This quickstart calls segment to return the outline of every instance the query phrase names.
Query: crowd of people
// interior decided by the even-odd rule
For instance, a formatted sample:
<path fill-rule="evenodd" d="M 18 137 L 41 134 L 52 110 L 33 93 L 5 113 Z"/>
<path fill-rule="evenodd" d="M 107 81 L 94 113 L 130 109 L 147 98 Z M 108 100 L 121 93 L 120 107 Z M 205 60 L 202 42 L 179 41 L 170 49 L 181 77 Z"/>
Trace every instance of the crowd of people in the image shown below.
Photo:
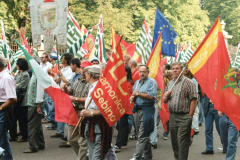
<path fill-rule="evenodd" d="M 75 126 L 55 121 L 55 109 L 53 100 L 43 89 L 34 73 L 33 74 L 24 56 L 17 59 L 17 67 L 18 71 L 16 75 L 8 70 L 7 61 L 2 57 L 0 57 L 0 146 L 4 151 L 0 156 L 5 160 L 13 159 L 9 141 L 25 142 L 29 142 L 29 148 L 23 151 L 23 153 L 34 153 L 45 149 L 45 145 L 42 124 L 48 124 L 47 130 L 56 130 L 56 133 L 50 138 L 60 138 L 66 142 L 58 147 L 71 147 L 76 154 L 77 160 L 96 160 L 101 159 L 114 160 L 118 159 L 115 153 L 127 148 L 128 139 L 137 139 L 135 151 L 131 160 L 149 160 L 153 158 L 152 150 L 157 148 L 158 133 L 157 128 L 159 124 L 160 117 L 156 100 L 158 94 L 156 81 L 149 77 L 149 66 L 138 64 L 136 60 L 127 55 L 123 56 L 127 80 L 128 95 L 130 100 L 129 104 L 126 108 L 130 114 L 123 115 L 120 119 L 113 127 L 109 127 L 95 103 L 90 96 L 96 85 L 106 65 L 97 59 L 88 60 L 87 58 L 75 58 L 69 53 L 65 53 L 62 57 L 61 62 L 57 62 L 58 59 L 56 51 L 49 55 L 44 53 L 40 57 L 34 57 L 34 59 L 48 75 L 52 77 L 64 93 L 68 94 L 78 118 L 82 120 L 80 125 L 77 126 L 76 132 L 74 132 Z M 162 138 L 167 141 L 170 132 L 171 142 L 175 160 L 188 160 L 189 147 L 193 140 L 193 136 L 199 134 L 199 126 L 205 123 L 206 150 L 201 154 L 214 154 L 213 145 L 213 125 L 214 119 L 216 128 L 223 146 L 223 151 L 226 155 L 226 160 L 234 160 L 236 153 L 239 133 L 234 126 L 229 118 L 223 113 L 214 109 L 214 104 L 207 96 L 190 71 L 184 68 L 187 65 L 180 62 L 174 62 L 170 65 L 166 63 L 162 67 L 164 87 L 163 102 L 167 103 L 170 114 L 167 124 L 167 131 L 163 133 Z M 237 81 L 240 81 L 240 70 L 234 67 L 234 73 Z M 112 137 L 114 129 L 118 130 L 116 142 L 112 142 Z M 191 136 L 191 128 L 195 133 Z M 134 133 L 130 135 L 132 129 Z M 63 132 L 67 129 L 67 133 Z"/>

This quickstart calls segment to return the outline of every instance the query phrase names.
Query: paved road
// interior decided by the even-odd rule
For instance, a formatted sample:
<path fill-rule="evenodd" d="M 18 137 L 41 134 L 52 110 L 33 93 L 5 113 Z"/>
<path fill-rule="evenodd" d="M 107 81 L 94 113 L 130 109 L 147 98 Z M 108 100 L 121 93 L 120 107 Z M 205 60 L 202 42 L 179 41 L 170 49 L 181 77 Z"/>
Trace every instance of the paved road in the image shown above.
<path fill-rule="evenodd" d="M 46 149 L 32 154 L 26 154 L 22 152 L 28 148 L 28 142 L 21 143 L 17 142 L 11 142 L 11 146 L 13 154 L 14 160 L 75 160 L 76 156 L 71 148 L 64 149 L 66 148 L 58 148 L 59 144 L 63 142 L 61 139 L 51 138 L 49 137 L 57 131 L 46 130 L 44 123 L 44 135 L 46 145 Z M 204 126 L 200 126 L 200 133 L 194 137 L 194 141 L 190 148 L 189 160 L 225 160 L 225 155 L 217 148 L 221 147 L 220 139 L 215 129 L 214 131 L 214 147 L 215 155 L 202 155 L 201 152 L 205 150 L 205 141 L 204 130 L 205 130 Z M 154 160 L 174 160 L 173 153 L 171 146 L 171 142 L 169 138 L 169 140 L 164 140 L 159 136 L 158 143 L 158 148 L 153 150 L 153 156 Z M 118 160 L 128 160 L 133 157 L 134 149 L 135 151 L 136 140 L 129 140 L 128 148 L 121 151 L 117 153 Z M 158 129 L 158 135 L 162 135 L 163 131 L 162 124 Z M 236 156 L 236 160 L 240 160 L 240 151 L 239 148 Z M 117 131 L 115 131 L 113 139 L 113 144 L 115 144 Z"/>

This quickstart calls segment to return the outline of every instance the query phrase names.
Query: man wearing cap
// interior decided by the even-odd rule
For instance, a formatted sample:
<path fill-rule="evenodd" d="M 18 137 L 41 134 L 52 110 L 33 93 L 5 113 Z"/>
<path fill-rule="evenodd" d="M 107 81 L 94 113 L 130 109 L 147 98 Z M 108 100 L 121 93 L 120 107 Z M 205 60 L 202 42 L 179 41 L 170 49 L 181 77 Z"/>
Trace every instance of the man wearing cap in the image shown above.
<path fill-rule="evenodd" d="M 87 83 L 85 75 L 83 73 L 83 69 L 88 66 L 90 66 L 92 65 L 91 61 L 90 64 L 86 61 L 84 61 L 81 65 L 80 71 L 81 73 L 81 77 L 77 78 L 71 86 L 69 87 L 65 84 L 63 90 L 64 88 L 64 92 L 73 96 L 70 96 L 70 98 L 72 102 L 77 115 L 78 115 L 78 118 L 80 118 L 80 113 L 84 108 L 84 104 L 87 97 L 89 88 L 89 84 Z M 68 140 L 71 146 L 77 155 L 79 160 L 84 160 L 86 159 L 87 151 L 88 147 L 86 138 L 80 137 L 80 128 L 77 128 L 76 132 L 72 137 L 72 133 L 74 130 L 75 126 L 71 125 L 69 125 L 68 132 Z"/>
<path fill-rule="evenodd" d="M 89 88 L 89 92 L 86 100 L 85 107 L 86 109 L 81 111 L 80 116 L 84 116 L 84 119 L 80 125 L 81 127 L 81 136 L 84 136 L 87 140 L 88 145 L 89 149 L 89 159 L 92 160 L 98 160 L 103 159 L 107 157 L 106 155 L 107 153 L 112 156 L 110 160 L 116 159 L 116 156 L 112 146 L 111 148 L 112 132 L 112 127 L 110 127 L 104 118 L 93 100 L 91 100 L 90 95 L 96 86 L 100 77 L 102 70 L 101 72 L 101 67 L 97 65 L 93 65 L 85 68 L 84 73 L 86 77 L 86 81 L 90 84 Z M 89 101 L 90 101 L 88 108 L 86 108 Z"/>
<path fill-rule="evenodd" d="M 99 65 L 100 62 L 99 61 L 97 58 L 95 58 L 91 60 L 92 64 L 95 65 Z"/>
<path fill-rule="evenodd" d="M 6 70 L 4 70 L 5 65 L 6 67 L 6 62 L 2 56 L 0 56 L 0 100 L 0 147 L 4 149 L 4 153 L 3 158 L 5 160 L 11 160 L 13 159 L 11 150 L 8 136 L 8 132 L 7 132 L 9 124 L 7 124 L 6 117 L 5 118 L 7 111 L 8 113 L 8 108 L 12 105 L 17 101 L 16 96 L 15 82 L 13 77 L 6 72 Z"/>
<path fill-rule="evenodd" d="M 49 58 L 52 65 L 53 66 L 47 69 L 49 75 L 54 78 L 55 77 L 57 73 L 58 67 L 57 58 L 58 60 L 57 55 L 57 54 L 54 50 L 54 52 L 50 54 L 50 58 Z"/>

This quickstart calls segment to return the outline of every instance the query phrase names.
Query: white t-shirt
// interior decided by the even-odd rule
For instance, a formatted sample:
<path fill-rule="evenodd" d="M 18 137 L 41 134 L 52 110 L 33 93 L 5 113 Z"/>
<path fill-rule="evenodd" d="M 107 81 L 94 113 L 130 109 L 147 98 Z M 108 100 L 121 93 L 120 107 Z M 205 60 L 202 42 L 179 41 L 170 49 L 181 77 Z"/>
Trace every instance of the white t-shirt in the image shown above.
<path fill-rule="evenodd" d="M 44 65 L 44 67 L 42 62 L 40 65 L 47 74 L 48 72 L 47 73 L 48 68 L 52 68 L 52 64 L 48 62 Z"/>
<path fill-rule="evenodd" d="M 89 86 L 89 90 L 88 95 L 85 102 L 85 108 L 86 108 L 89 101 L 91 97 L 90 95 L 92 91 L 93 91 L 96 86 L 98 82 L 97 80 L 96 82 L 95 82 L 91 85 Z M 94 110 L 99 110 L 94 101 L 92 100 L 91 99 L 90 105 L 89 105 L 87 110 L 91 110 L 96 109 Z"/>
<path fill-rule="evenodd" d="M 71 70 L 70 66 L 68 66 L 66 67 L 61 69 L 62 74 L 66 79 L 69 83 L 70 83 L 73 76 L 74 72 L 72 72 L 72 68 Z M 63 82 L 64 83 L 61 79 L 60 86 Z"/>

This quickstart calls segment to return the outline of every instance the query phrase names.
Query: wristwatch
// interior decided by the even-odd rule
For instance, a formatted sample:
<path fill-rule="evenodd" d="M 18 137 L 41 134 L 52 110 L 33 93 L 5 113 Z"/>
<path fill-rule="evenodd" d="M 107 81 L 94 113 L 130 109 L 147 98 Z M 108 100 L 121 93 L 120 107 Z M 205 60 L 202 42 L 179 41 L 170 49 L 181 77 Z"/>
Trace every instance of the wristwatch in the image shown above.
<path fill-rule="evenodd" d="M 75 101 L 78 101 L 78 98 L 76 97 Z"/>
<path fill-rule="evenodd" d="M 0 107 L 0 111 L 4 108 Z"/>
<path fill-rule="evenodd" d="M 58 75 L 61 76 L 62 76 L 62 74 Z"/>
<path fill-rule="evenodd" d="M 93 117 L 93 110 L 91 110 L 91 117 Z"/>
<path fill-rule="evenodd" d="M 137 95 L 138 97 L 139 93 L 138 91 L 136 95 Z"/>

